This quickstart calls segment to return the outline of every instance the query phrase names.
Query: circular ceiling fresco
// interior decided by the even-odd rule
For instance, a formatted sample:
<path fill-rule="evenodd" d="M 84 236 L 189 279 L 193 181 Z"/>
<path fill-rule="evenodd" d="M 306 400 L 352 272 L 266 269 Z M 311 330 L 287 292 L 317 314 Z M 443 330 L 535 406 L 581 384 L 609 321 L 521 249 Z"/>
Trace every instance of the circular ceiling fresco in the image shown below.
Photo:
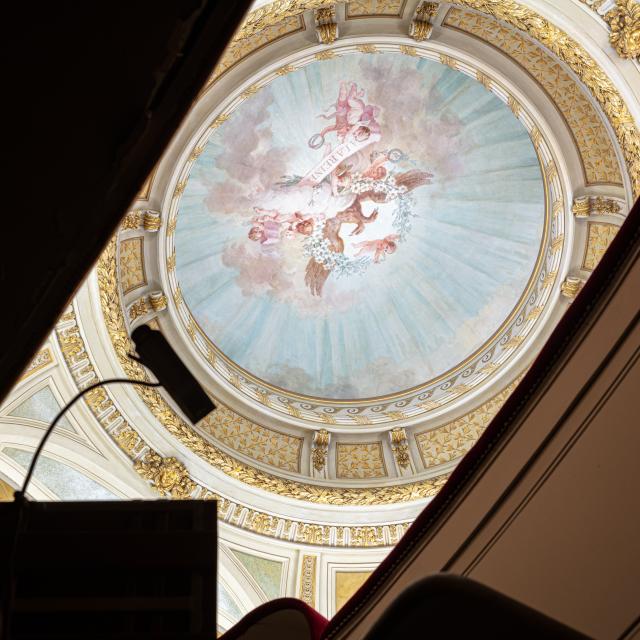
<path fill-rule="evenodd" d="M 438 62 L 390 51 L 373 55 L 356 53 L 312 62 L 294 71 L 277 76 L 234 110 L 212 135 L 192 167 L 179 207 L 175 237 L 177 281 L 193 318 L 221 356 L 264 384 L 304 396 L 348 400 L 388 396 L 423 384 L 463 364 L 497 333 L 526 293 L 539 257 L 545 225 L 545 190 L 538 155 L 526 129 L 506 105 L 477 80 Z"/>

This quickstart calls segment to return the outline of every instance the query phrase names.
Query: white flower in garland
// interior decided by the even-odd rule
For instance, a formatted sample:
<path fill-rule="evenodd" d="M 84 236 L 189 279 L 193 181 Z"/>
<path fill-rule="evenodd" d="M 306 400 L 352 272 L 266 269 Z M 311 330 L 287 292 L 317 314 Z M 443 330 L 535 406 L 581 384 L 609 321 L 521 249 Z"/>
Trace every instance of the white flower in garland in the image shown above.
<path fill-rule="evenodd" d="M 354 259 L 347 256 L 343 253 L 338 253 L 333 251 L 329 242 L 323 235 L 324 223 L 315 225 L 312 235 L 307 238 L 304 243 L 304 253 L 323 266 L 327 270 L 334 272 L 337 277 L 340 277 L 363 273 L 371 261 L 369 257 L 363 257 Z"/>
<path fill-rule="evenodd" d="M 379 193 L 383 193 L 387 196 L 386 200 L 392 200 L 398 198 L 403 194 L 407 192 L 407 187 L 403 185 L 397 185 L 393 174 L 388 174 L 382 179 L 375 179 L 367 177 L 363 177 L 361 173 L 354 173 L 350 189 L 351 193 L 360 194 L 369 191 Z"/>

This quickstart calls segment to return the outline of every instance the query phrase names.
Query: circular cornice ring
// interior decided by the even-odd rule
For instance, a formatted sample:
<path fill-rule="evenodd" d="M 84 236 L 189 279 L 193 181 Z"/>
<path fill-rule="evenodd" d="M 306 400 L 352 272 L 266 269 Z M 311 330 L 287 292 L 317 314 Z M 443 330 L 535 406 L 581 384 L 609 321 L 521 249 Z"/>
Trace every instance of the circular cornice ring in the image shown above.
<path fill-rule="evenodd" d="M 302 424 L 306 423 L 348 427 L 414 421 L 424 418 L 435 410 L 452 405 L 487 381 L 522 352 L 522 345 L 538 324 L 551 293 L 560 262 L 564 240 L 564 200 L 560 178 L 551 150 L 542 132 L 546 128 L 510 92 L 504 79 L 497 79 L 495 74 L 478 68 L 466 56 L 458 55 L 439 45 L 414 43 L 408 39 L 366 37 L 329 49 L 304 54 L 274 63 L 256 79 L 249 80 L 213 111 L 188 146 L 170 184 L 163 207 L 169 221 L 159 235 L 166 238 L 164 250 L 169 259 L 160 268 L 173 302 L 169 310 L 174 324 L 180 327 L 182 337 L 199 356 L 213 378 L 242 395 L 247 400 Z M 486 88 L 510 108 L 530 136 L 538 157 L 545 190 L 545 221 L 538 258 L 528 283 L 518 302 L 498 330 L 477 351 L 451 370 L 420 386 L 398 393 L 368 400 L 346 401 L 323 400 L 285 391 L 256 378 L 230 360 L 212 343 L 193 317 L 183 297 L 174 268 L 167 268 L 166 263 L 175 265 L 174 237 L 180 200 L 188 181 L 191 169 L 214 131 L 231 117 L 234 110 L 278 76 L 294 72 L 312 62 L 359 52 L 372 54 L 385 51 L 398 52 L 409 56 L 433 60 L 447 65 L 485 84 Z"/>
<path fill-rule="evenodd" d="M 508 1 L 485 2 L 470 0 L 459 4 L 484 11 L 528 33 L 545 44 L 574 70 L 591 90 L 610 120 L 626 158 L 635 194 L 639 191 L 640 160 L 638 132 L 625 104 L 614 86 L 587 53 L 577 43 L 532 10 Z M 415 483 L 394 487 L 382 488 L 382 493 L 367 489 L 360 496 L 357 489 L 340 490 L 340 496 L 328 496 L 333 491 L 319 485 L 301 485 L 287 481 L 262 482 L 264 474 L 253 469 L 247 474 L 243 468 L 238 471 L 238 462 L 222 453 L 220 467 L 225 473 L 256 486 L 282 494 L 282 482 L 288 483 L 283 494 L 314 502 L 340 504 L 370 504 L 381 499 L 390 503 L 419 498 L 434 494 L 437 489 L 433 481 L 426 487 L 422 482 L 418 488 Z M 100 272 L 109 279 L 110 275 L 115 278 L 115 259 L 112 246 L 110 257 L 108 249 L 99 266 L 99 277 L 101 284 L 101 300 L 113 342 L 119 355 L 128 351 L 129 341 L 124 323 L 110 316 L 116 310 L 121 317 L 117 288 L 104 288 L 104 278 L 100 279 Z M 169 431 L 198 453 L 214 453 L 211 459 L 217 459 L 219 451 L 207 443 L 202 444 L 194 434 L 184 429 L 186 425 L 174 417 L 168 424 Z M 149 406 L 164 410 L 162 398 L 143 398 Z M 290 6 L 295 4 L 298 13 L 310 7 L 308 3 L 286 3 Z M 136 366 L 130 375 L 140 375 L 140 369 Z M 132 362 L 125 357 L 125 362 L 130 366 Z M 265 13 L 266 7 L 260 10 Z"/>
<path fill-rule="evenodd" d="M 375 487 L 333 487 L 327 484 L 311 484 L 281 478 L 237 460 L 206 440 L 180 418 L 164 400 L 159 392 L 151 393 L 142 388 L 141 396 L 153 414 L 165 427 L 167 431 L 207 462 L 231 477 L 283 496 L 317 503 L 363 505 L 400 503 L 427 498 L 435 494 L 447 475 L 416 481 L 389 486 Z M 520 324 L 526 324 L 525 316 L 529 315 L 534 322 L 540 314 L 542 309 L 532 312 L 541 300 L 548 299 L 558 272 L 564 233 L 563 204 L 561 182 L 556 170 L 551 176 L 552 155 L 542 135 L 529 114 L 498 81 L 491 80 L 491 85 L 505 103 L 510 101 L 511 108 L 523 118 L 524 125 L 531 134 L 543 158 L 542 167 L 548 178 L 547 203 L 553 203 L 554 224 L 548 224 L 549 233 L 544 246 L 545 269 L 536 282 L 543 295 L 526 298 L 529 303 L 520 316 Z M 98 278 L 102 308 L 110 336 L 121 365 L 130 376 L 143 374 L 138 364 L 131 361 L 127 355 L 132 349 L 118 294 L 115 246 L 109 246 L 98 266 Z M 461 60 L 460 66 L 477 78 L 479 72 Z M 178 184 L 183 183 L 185 177 L 181 174 L 177 176 Z M 220 118 L 220 114 L 213 114 L 214 122 Z M 448 63 L 453 63 L 453 57 L 447 56 Z M 195 155 L 191 151 L 187 160 Z M 413 49 L 406 55 L 414 55 Z M 512 336 L 508 336 L 503 342 L 510 340 Z M 170 216 L 168 225 L 173 226 Z"/>
<path fill-rule="evenodd" d="M 585 85 L 604 111 L 613 129 L 624 156 L 634 197 L 640 197 L 640 132 L 622 96 L 605 72 L 585 49 L 565 32 L 533 9 L 512 0 L 458 0 L 451 4 L 470 8 L 502 21 L 532 37 L 566 63 Z M 251 36 L 263 29 L 277 23 L 287 17 L 298 15 L 308 10 L 333 5 L 326 0 L 277 0 L 251 12 L 233 38 L 235 42 Z"/>

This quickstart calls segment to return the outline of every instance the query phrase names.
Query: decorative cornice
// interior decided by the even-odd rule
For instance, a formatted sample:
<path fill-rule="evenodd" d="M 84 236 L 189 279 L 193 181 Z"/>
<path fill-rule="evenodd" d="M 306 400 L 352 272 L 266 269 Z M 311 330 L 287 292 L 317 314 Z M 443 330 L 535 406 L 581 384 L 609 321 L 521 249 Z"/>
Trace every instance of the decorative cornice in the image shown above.
<path fill-rule="evenodd" d="M 409 32 L 410 37 L 417 41 L 423 41 L 429 38 L 432 32 L 432 25 L 431 21 L 438 11 L 439 4 L 435 2 L 421 2 L 416 9 L 415 13 L 410 25 Z"/>
<path fill-rule="evenodd" d="M 636 198 L 640 196 L 640 132 L 625 102 L 610 78 L 582 46 L 563 31 L 531 8 L 518 3 L 513 0 L 457 0 L 456 4 L 462 5 L 492 16 L 526 33 L 547 48 L 571 68 L 584 84 L 602 108 L 613 129 L 624 155 L 632 186 L 633 193 Z"/>
<path fill-rule="evenodd" d="M 141 387 L 137 391 L 152 413 L 167 430 L 171 434 L 203 459 L 229 476 L 250 485 L 282 496 L 315 503 L 345 505 L 366 505 L 389 504 L 412 501 L 433 496 L 445 482 L 448 474 L 406 484 L 391 486 L 369 487 L 329 487 L 281 478 L 246 464 L 220 450 L 197 433 L 175 413 L 156 389 Z M 147 375 L 139 364 L 127 356 L 134 349 L 126 329 L 117 293 L 117 273 L 115 261 L 115 241 L 111 240 L 97 264 L 97 276 L 100 289 L 100 299 L 107 329 L 110 335 L 118 360 L 126 375 L 132 378 Z"/>
<path fill-rule="evenodd" d="M 397 464 L 400 469 L 406 469 L 410 467 L 411 461 L 407 436 L 406 432 L 404 428 L 399 427 L 391 430 L 389 434 L 392 449 Z"/>

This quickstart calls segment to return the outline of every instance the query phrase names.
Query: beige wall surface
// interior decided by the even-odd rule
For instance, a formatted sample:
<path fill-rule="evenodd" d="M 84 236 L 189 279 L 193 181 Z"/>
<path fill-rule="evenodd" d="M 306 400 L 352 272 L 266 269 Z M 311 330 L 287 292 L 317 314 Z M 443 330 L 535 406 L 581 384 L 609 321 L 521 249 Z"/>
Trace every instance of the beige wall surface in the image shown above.
<path fill-rule="evenodd" d="M 640 260 L 637 252 L 624 277 L 611 284 L 599 311 L 581 332 L 545 382 L 546 387 L 531 399 L 514 424 L 512 433 L 473 475 L 472 481 L 399 567 L 360 611 L 332 637 L 361 639 L 390 602 L 407 586 L 432 572 L 447 571 L 471 577 L 521 601 L 593 637 L 604 640 L 634 637 L 639 612 L 638 581 L 640 574 L 640 513 L 637 495 L 640 486 L 638 396 L 640 385 L 640 327 L 637 310 L 640 285 Z"/>

